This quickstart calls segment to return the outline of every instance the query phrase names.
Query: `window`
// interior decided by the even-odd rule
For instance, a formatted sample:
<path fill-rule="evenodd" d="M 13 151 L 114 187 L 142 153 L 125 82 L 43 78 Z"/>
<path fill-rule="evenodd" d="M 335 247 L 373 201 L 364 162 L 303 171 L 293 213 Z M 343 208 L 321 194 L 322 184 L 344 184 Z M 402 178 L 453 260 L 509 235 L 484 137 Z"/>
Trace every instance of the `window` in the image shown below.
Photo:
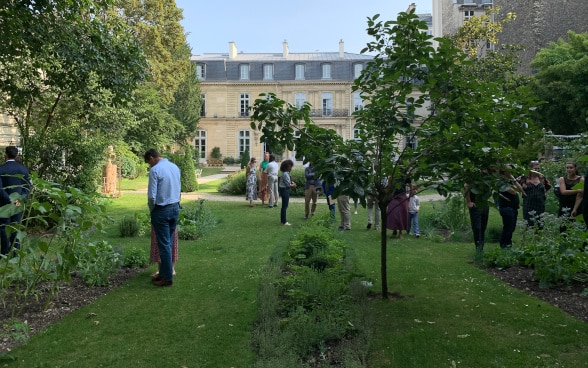
<path fill-rule="evenodd" d="M 353 111 L 356 111 L 363 110 L 364 106 L 363 99 L 362 101 L 361 95 L 359 92 L 355 92 L 354 94 L 353 92 L 353 107 L 354 105 Z"/>
<path fill-rule="evenodd" d="M 304 80 L 305 78 L 305 65 L 303 64 L 296 64 L 295 67 L 295 79 L 298 80 Z"/>
<path fill-rule="evenodd" d="M 205 159 L 206 157 L 206 131 L 204 130 L 199 130 L 196 132 L 196 136 L 194 140 L 194 146 L 195 150 L 198 154 L 199 159 Z"/>
<path fill-rule="evenodd" d="M 238 149 L 239 156 L 241 156 L 245 151 L 249 151 L 251 154 L 250 147 L 250 131 L 248 130 L 241 130 L 237 133 L 239 134 Z"/>
<path fill-rule="evenodd" d="M 472 10 L 466 10 L 464 13 L 464 18 L 466 21 L 473 17 L 474 17 L 474 11 Z"/>
<path fill-rule="evenodd" d="M 196 74 L 198 79 L 201 80 L 205 80 L 206 75 L 205 73 L 206 71 L 205 64 L 201 64 L 199 62 L 196 66 Z"/>
<path fill-rule="evenodd" d="M 356 141 L 360 141 L 360 129 L 356 128 L 354 128 L 352 134 L 353 134 L 352 139 Z"/>
<path fill-rule="evenodd" d="M 240 80 L 249 80 L 249 68 L 250 68 L 249 64 L 241 64 L 240 67 Z"/>
<path fill-rule="evenodd" d="M 363 64 L 357 63 L 359 64 L 354 64 L 354 77 L 355 79 L 359 77 L 360 76 L 363 69 Z"/>
<path fill-rule="evenodd" d="M 416 150 L 418 146 L 417 138 L 414 136 L 406 136 L 405 139 L 405 148 L 409 148 L 413 150 Z"/>
<path fill-rule="evenodd" d="M 271 64 L 264 64 L 263 67 L 263 79 L 266 80 L 272 80 L 274 79 L 273 72 L 273 65 Z"/>
<path fill-rule="evenodd" d="M 331 64 L 322 64 L 322 79 L 331 79 Z"/>
<path fill-rule="evenodd" d="M 332 116 L 333 113 L 332 108 L 332 93 L 329 93 L 326 92 L 322 93 L 322 116 Z"/>
<path fill-rule="evenodd" d="M 206 96 L 207 95 L 203 94 L 201 96 L 201 105 L 200 116 L 202 117 L 206 117 Z"/>
<path fill-rule="evenodd" d="M 248 117 L 249 115 L 249 94 L 243 93 L 241 94 L 240 95 L 240 116 L 243 117 Z"/>
<path fill-rule="evenodd" d="M 297 108 L 301 108 L 304 104 L 306 101 L 306 93 L 302 93 L 300 92 L 295 94 L 295 105 Z"/>

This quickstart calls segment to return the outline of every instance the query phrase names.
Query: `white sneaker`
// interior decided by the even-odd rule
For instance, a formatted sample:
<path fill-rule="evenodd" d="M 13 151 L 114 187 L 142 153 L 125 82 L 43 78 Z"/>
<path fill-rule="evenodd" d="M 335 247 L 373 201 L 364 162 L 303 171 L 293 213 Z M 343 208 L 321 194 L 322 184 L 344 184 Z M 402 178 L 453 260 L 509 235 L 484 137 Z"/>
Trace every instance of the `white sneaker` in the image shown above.
<path fill-rule="evenodd" d="M 291 226 L 291 224 L 287 222 L 282 225 L 286 226 Z"/>
<path fill-rule="evenodd" d="M 356 215 L 359 213 L 356 211 L 353 213 Z"/>

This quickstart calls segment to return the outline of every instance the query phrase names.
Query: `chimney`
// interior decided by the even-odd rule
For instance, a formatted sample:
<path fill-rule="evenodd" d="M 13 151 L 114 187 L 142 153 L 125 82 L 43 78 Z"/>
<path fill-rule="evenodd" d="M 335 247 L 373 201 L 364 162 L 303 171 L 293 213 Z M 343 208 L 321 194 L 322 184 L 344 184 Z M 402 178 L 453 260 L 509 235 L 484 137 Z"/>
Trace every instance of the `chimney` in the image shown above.
<path fill-rule="evenodd" d="M 289 49 L 287 40 L 284 40 L 283 43 L 283 57 L 286 58 L 289 56 Z"/>
<path fill-rule="evenodd" d="M 339 42 L 339 56 L 340 58 L 344 58 L 344 43 L 342 39 Z"/>
<path fill-rule="evenodd" d="M 236 58 L 237 54 L 237 47 L 235 43 L 236 42 L 231 41 L 230 43 L 229 41 L 229 59 L 232 60 Z"/>
<path fill-rule="evenodd" d="M 416 5 L 415 3 L 411 3 L 407 9 L 406 13 L 410 13 L 411 10 L 416 9 Z"/>

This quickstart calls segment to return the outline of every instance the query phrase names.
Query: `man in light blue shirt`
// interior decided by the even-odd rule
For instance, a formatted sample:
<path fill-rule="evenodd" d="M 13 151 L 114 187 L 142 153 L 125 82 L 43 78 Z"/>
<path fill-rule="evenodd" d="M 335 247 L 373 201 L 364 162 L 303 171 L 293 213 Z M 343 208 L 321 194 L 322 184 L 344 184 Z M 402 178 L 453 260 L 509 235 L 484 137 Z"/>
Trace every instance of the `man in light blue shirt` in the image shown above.
<path fill-rule="evenodd" d="M 178 222 L 180 203 L 181 188 L 180 175 L 180 169 L 168 160 L 160 156 L 159 152 L 154 149 L 149 149 L 144 156 L 145 162 L 150 165 L 148 188 L 148 204 L 151 216 L 151 221 L 157 240 L 160 256 L 161 263 L 160 264 L 159 275 L 153 278 L 153 284 L 157 286 L 173 286 L 172 242 L 174 233 Z"/>

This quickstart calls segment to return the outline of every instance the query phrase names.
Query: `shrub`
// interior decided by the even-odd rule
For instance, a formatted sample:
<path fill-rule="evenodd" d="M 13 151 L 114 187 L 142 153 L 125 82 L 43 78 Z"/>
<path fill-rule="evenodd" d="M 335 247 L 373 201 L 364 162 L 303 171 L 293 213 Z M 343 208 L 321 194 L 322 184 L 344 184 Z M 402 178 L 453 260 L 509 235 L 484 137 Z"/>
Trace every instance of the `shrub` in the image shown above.
<path fill-rule="evenodd" d="M 137 247 L 135 247 L 126 250 L 124 255 L 123 266 L 131 268 L 140 268 L 145 267 L 149 265 L 149 256 L 145 250 Z"/>
<path fill-rule="evenodd" d="M 213 159 L 220 160 L 222 156 L 221 153 L 220 148 L 218 147 L 213 147 L 212 151 L 211 152 L 211 158 Z"/>
<path fill-rule="evenodd" d="M 196 174 L 194 162 L 193 157 L 193 150 L 191 146 L 187 145 L 183 154 L 178 154 L 170 155 L 170 160 L 174 162 L 181 170 L 181 192 L 192 192 L 197 190 L 198 186 L 196 178 Z"/>
<path fill-rule="evenodd" d="M 235 173 L 230 175 L 226 177 L 224 182 L 219 185 L 218 190 L 221 194 L 222 193 L 233 195 L 245 195 L 246 185 L 246 174 L 244 170 Z"/>
<path fill-rule="evenodd" d="M 119 224 L 119 232 L 121 237 L 135 237 L 139 235 L 140 225 L 137 220 L 136 218 L 129 218 L 125 217 L 123 218 L 122 218 Z"/>
<path fill-rule="evenodd" d="M 240 160 L 240 168 L 243 170 L 248 164 L 250 160 L 250 155 L 248 147 L 240 156 L 239 158 Z"/>
<path fill-rule="evenodd" d="M 224 157 L 223 160 L 223 164 L 228 165 L 233 165 L 240 161 L 232 157 Z"/>
<path fill-rule="evenodd" d="M 75 253 L 78 263 L 76 268 L 82 278 L 88 286 L 104 286 L 108 285 L 110 275 L 114 274 L 120 268 L 121 264 L 120 254 L 114 251 L 111 245 L 104 241 L 99 242 L 93 242 L 77 248 Z"/>
<path fill-rule="evenodd" d="M 218 222 L 216 218 L 212 213 L 205 205 L 206 200 L 200 199 L 193 205 L 183 207 L 180 213 L 180 217 L 178 223 L 178 235 L 179 239 L 188 240 L 197 240 L 214 228 Z"/>

